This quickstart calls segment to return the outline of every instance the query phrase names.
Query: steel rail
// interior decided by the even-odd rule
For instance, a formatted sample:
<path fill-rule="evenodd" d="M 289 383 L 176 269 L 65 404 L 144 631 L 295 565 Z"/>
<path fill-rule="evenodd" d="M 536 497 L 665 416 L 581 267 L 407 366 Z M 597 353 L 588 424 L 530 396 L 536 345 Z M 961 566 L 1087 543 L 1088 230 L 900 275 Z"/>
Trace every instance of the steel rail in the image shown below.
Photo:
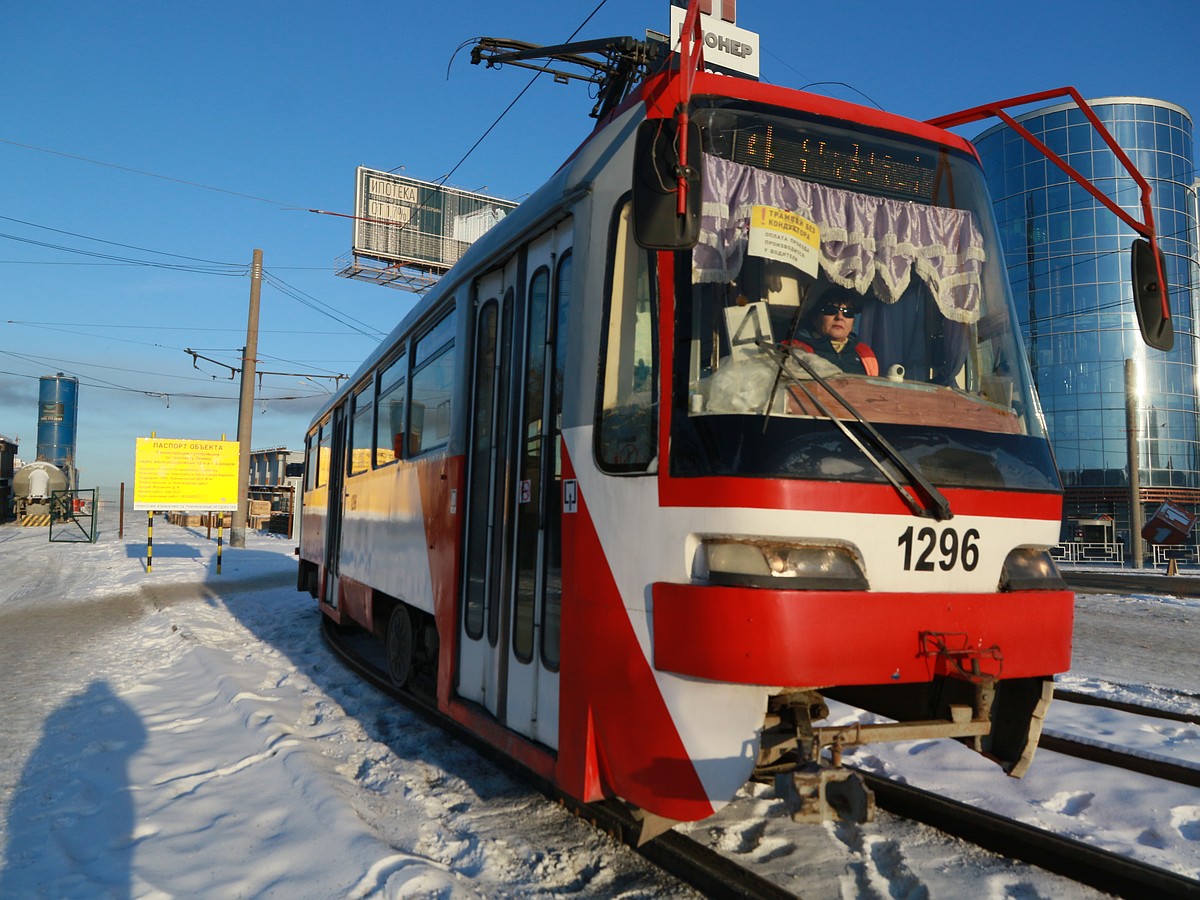
<path fill-rule="evenodd" d="M 1139 755 L 1124 749 L 1061 734 L 1050 734 L 1043 732 L 1039 739 L 1039 748 L 1112 767 L 1149 776 L 1192 787 L 1200 787 L 1200 765 L 1177 762 L 1157 754 Z M 1071 692 L 1055 690 L 1054 698 L 1061 702 L 1069 702 L 1184 723 L 1200 724 L 1200 716 L 1163 710 Z"/>
<path fill-rule="evenodd" d="M 923 823 L 1001 855 L 1036 866 L 1107 893 L 1139 900 L 1148 897 L 1200 898 L 1200 881 L 1068 838 L 908 785 L 900 784 L 867 772 L 860 772 L 875 794 L 877 805 L 888 811 Z"/>
<path fill-rule="evenodd" d="M 1147 706 L 1064 689 L 1055 688 L 1054 699 L 1063 701 L 1132 713 L 1149 717 L 1200 725 L 1200 714 L 1171 711 Z M 1185 692 L 1177 692 L 1180 696 L 1198 700 L 1197 695 Z"/>
<path fill-rule="evenodd" d="M 503 769 L 535 787 L 538 791 L 619 842 L 627 845 L 649 862 L 709 897 L 718 900 L 783 900 L 795 900 L 795 894 L 741 866 L 729 858 L 680 833 L 669 831 L 639 847 L 637 841 L 641 826 L 628 809 L 615 801 L 583 804 L 559 792 L 547 781 L 498 751 L 461 725 L 441 715 L 432 699 L 417 693 L 395 687 L 384 672 L 352 649 L 350 640 L 338 632 L 327 618 L 322 617 L 322 635 L 327 646 L 346 665 L 378 690 L 399 701 Z"/>
<path fill-rule="evenodd" d="M 1039 740 L 1039 748 L 1110 767 L 1157 778 L 1191 787 L 1200 787 L 1200 767 L 1178 763 L 1158 757 L 1141 756 L 1107 746 L 1089 743 L 1077 739 L 1055 735 L 1043 734 Z"/>

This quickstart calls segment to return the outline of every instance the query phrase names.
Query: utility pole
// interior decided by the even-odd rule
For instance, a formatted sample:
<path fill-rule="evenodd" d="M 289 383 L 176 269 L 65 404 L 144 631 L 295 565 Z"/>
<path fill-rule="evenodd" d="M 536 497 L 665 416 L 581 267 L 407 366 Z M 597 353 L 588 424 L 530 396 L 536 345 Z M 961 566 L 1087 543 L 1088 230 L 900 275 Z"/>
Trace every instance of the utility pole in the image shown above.
<path fill-rule="evenodd" d="M 1135 360 L 1127 358 L 1124 362 L 1128 467 L 1129 478 L 1130 537 L 1134 569 L 1141 569 L 1143 565 L 1143 540 L 1142 536 L 1143 518 L 1140 494 L 1140 471 L 1138 441 L 1138 425 L 1139 421 L 1136 382 Z"/>
<path fill-rule="evenodd" d="M 251 436 L 253 419 L 259 316 L 262 270 L 262 249 L 254 249 L 253 255 L 246 343 L 244 350 L 241 378 L 237 439 L 239 443 L 238 496 L 238 505 L 232 516 L 230 539 L 230 547 L 245 548 L 249 499 L 248 495 L 251 453 Z"/>

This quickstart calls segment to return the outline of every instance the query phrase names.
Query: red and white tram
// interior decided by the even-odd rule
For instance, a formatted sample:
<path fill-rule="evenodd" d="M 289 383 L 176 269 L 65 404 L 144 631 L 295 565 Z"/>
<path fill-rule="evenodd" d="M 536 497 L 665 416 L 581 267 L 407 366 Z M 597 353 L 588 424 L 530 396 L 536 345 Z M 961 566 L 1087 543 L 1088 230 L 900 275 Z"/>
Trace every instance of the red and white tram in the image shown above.
<path fill-rule="evenodd" d="M 299 579 L 331 621 L 364 629 L 385 642 L 393 679 L 435 699 L 437 708 L 581 801 L 619 797 L 655 821 L 702 819 L 727 802 L 752 775 L 813 762 L 825 744 L 923 735 L 959 737 L 1018 775 L 1028 766 L 1055 674 L 1069 668 L 1073 601 L 1047 553 L 1059 534 L 1062 492 L 1022 345 L 984 179 L 971 144 L 945 129 L 823 97 L 698 70 L 691 37 L 683 49 L 605 108 L 595 131 L 550 181 L 474 245 L 315 418 L 308 434 Z M 795 339 L 832 285 L 853 290 L 856 337 L 874 350 L 878 375 L 846 374 Z M 832 696 L 896 722 L 851 734 L 819 723 Z M 1170 330 L 1164 292 L 1139 272 L 1139 311 L 1154 343 Z M 1140 264 L 1160 270 L 1147 205 Z"/>

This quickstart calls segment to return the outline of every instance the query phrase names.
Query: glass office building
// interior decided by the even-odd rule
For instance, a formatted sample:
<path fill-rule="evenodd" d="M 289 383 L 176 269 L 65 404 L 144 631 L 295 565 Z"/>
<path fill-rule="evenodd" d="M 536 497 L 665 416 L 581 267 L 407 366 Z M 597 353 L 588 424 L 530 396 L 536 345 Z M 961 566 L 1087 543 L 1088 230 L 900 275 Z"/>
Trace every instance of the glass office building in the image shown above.
<path fill-rule="evenodd" d="M 1147 515 L 1166 499 L 1200 513 L 1200 409 L 1195 318 L 1198 295 L 1197 192 L 1191 117 L 1182 107 L 1150 98 L 1114 97 L 1088 102 L 1151 186 L 1153 213 L 1165 259 L 1176 338 L 1171 352 L 1155 351 L 1142 344 L 1132 302 L 1129 247 L 1137 235 L 1005 124 L 990 129 L 975 139 L 987 175 L 1004 244 L 1012 289 L 1065 490 L 1064 540 L 1119 541 L 1129 532 L 1130 498 L 1124 360 L 1133 360 L 1137 399 L 1137 437 L 1140 495 Z M 1073 102 L 1035 110 L 1015 118 L 1119 204 L 1141 219 L 1140 192 Z"/>

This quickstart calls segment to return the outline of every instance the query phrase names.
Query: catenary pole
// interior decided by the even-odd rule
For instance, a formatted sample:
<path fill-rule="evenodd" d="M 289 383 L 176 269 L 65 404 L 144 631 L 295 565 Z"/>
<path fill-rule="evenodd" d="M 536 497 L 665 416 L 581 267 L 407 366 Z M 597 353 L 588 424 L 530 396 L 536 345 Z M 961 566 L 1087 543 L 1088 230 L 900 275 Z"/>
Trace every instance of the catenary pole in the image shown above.
<path fill-rule="evenodd" d="M 237 507 L 232 516 L 230 535 L 230 547 L 245 548 L 246 526 L 248 516 L 251 439 L 253 416 L 260 300 L 262 273 L 262 249 L 254 249 L 253 255 L 246 343 L 244 350 L 241 379 L 237 439 L 239 443 L 238 493 Z"/>

